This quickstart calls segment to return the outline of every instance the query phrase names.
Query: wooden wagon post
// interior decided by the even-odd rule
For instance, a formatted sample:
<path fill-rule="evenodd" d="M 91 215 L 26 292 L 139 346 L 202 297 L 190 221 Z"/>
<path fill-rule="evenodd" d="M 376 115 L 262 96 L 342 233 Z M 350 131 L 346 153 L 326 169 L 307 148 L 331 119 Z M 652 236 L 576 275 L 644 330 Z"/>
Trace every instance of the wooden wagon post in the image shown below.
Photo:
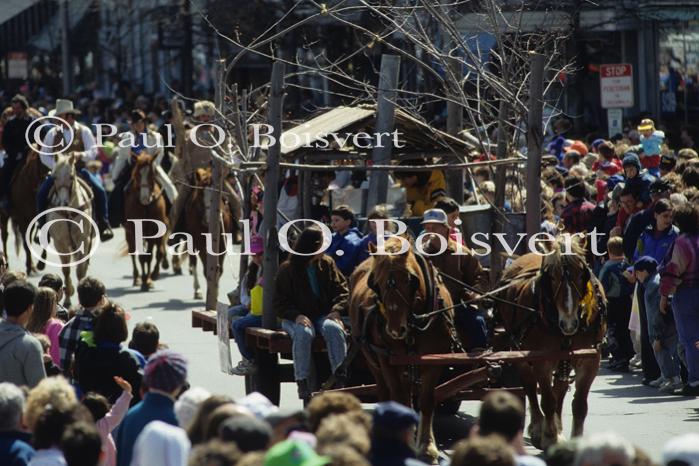
<path fill-rule="evenodd" d="M 400 65 L 400 57 L 396 55 L 382 54 L 377 102 L 375 132 L 377 136 L 386 133 L 390 133 L 394 130 L 395 108 L 395 102 L 397 95 L 397 87 Z M 373 171 L 370 176 L 367 203 L 367 214 L 377 205 L 385 203 L 387 199 L 388 187 L 388 173 L 383 171 Z M 381 137 L 380 143 L 372 149 L 372 160 L 374 165 L 385 165 L 389 163 L 393 144 L 392 137 Z"/>
<path fill-rule="evenodd" d="M 495 208 L 493 226 L 493 234 L 502 233 L 504 229 L 505 222 L 507 221 L 504 215 L 505 190 L 507 167 L 505 164 L 497 168 L 495 176 L 496 191 L 495 196 Z M 509 113 L 509 103 L 505 100 L 501 100 L 499 106 L 498 123 L 497 146 L 496 155 L 497 159 L 505 159 L 508 155 L 508 140 L 506 127 Z M 504 261 L 502 256 L 503 248 L 498 241 L 491 241 L 492 244 L 490 278 L 491 283 L 496 283 L 502 270 Z"/>
<path fill-rule="evenodd" d="M 212 180 L 211 184 L 212 198 L 208 214 L 209 233 L 211 234 L 211 252 L 218 253 L 220 245 L 221 235 L 220 208 L 222 197 L 223 180 L 224 176 L 222 164 L 218 158 L 212 156 Z M 220 273 L 219 256 L 215 254 L 208 254 L 206 268 L 207 288 L 206 306 L 208 310 L 216 310 L 218 299 L 218 286 Z M 225 68 L 225 60 L 218 60 L 216 64 L 216 78 L 215 101 L 217 113 L 215 121 L 219 127 L 223 127 L 224 120 L 222 116 L 224 112 L 223 105 L 223 95 L 225 88 L 223 81 L 223 72 Z"/>
<path fill-rule="evenodd" d="M 218 254 L 220 249 L 221 235 L 221 216 L 220 207 L 222 199 L 224 172 L 223 163 L 216 157 L 212 157 L 212 180 L 211 184 L 212 198 L 208 213 L 209 234 L 211 235 L 211 252 L 207 254 L 206 271 L 207 288 L 206 309 L 216 311 L 220 370 L 225 373 L 230 373 L 232 366 L 227 310 L 223 308 L 219 309 L 218 303 L 219 281 L 221 274 L 220 258 Z M 225 126 L 224 95 L 226 87 L 224 80 L 225 60 L 217 60 L 216 65 L 216 78 L 215 99 L 216 113 L 215 124 L 221 128 Z M 229 245 L 225 245 L 223 249 L 225 254 Z M 221 149 L 218 147 L 211 150 Z"/>
<path fill-rule="evenodd" d="M 278 269 L 279 247 L 276 224 L 277 220 L 278 189 L 280 177 L 279 157 L 281 148 L 280 139 L 282 131 L 282 120 L 284 85 L 284 63 L 276 60 L 273 65 L 271 87 L 269 101 L 269 107 L 268 124 L 271 125 L 274 143 L 269 146 L 266 162 L 266 168 L 264 204 L 264 216 L 262 226 L 262 234 L 265 240 L 265 246 L 263 268 L 263 278 L 265 285 L 263 289 L 263 327 L 270 329 L 275 327 L 276 319 L 273 306 L 274 294 L 274 280 Z"/>
<path fill-rule="evenodd" d="M 455 101 L 458 97 L 458 93 L 454 91 L 454 94 L 447 103 L 447 131 L 451 136 L 459 137 L 459 133 L 463 128 L 463 108 Z M 446 177 L 448 192 L 449 196 L 453 199 L 460 205 L 464 202 L 464 169 L 451 169 L 446 171 Z M 457 88 L 461 86 L 461 80 L 463 76 L 463 67 L 460 61 L 456 59 L 450 59 L 450 72 L 454 79 L 453 86 Z"/>
<path fill-rule="evenodd" d="M 527 128 L 527 165 L 526 230 L 528 239 L 541 231 L 541 207 L 540 203 L 541 191 L 541 166 L 543 135 L 542 123 L 543 115 L 543 76 L 545 64 L 545 56 L 537 53 L 531 56 L 531 62 L 528 124 Z"/>

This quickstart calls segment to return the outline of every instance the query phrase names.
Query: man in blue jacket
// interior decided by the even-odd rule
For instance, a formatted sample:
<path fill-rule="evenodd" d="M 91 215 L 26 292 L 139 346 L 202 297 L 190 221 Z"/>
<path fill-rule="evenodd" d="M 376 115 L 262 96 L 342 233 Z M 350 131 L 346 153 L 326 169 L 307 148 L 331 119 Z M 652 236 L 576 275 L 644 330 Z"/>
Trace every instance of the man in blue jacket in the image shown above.
<path fill-rule="evenodd" d="M 349 206 L 341 205 L 331 211 L 331 226 L 334 232 L 332 236 L 332 242 L 326 253 L 333 258 L 341 272 L 348 278 L 360 262 L 361 252 L 362 235 L 355 226 L 355 215 Z"/>

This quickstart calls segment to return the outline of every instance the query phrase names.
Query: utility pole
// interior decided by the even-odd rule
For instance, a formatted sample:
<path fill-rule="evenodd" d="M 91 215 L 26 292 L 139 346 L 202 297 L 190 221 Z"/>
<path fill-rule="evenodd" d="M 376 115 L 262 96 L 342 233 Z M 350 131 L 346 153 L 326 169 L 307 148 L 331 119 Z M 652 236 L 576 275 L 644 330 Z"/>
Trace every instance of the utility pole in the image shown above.
<path fill-rule="evenodd" d="M 400 56 L 382 54 L 377 102 L 375 133 L 383 135 L 390 133 L 394 130 L 395 102 L 397 95 L 397 86 L 400 67 Z M 375 206 L 386 202 L 388 189 L 388 173 L 383 171 L 375 171 L 370 174 L 367 204 L 367 213 L 371 211 Z M 374 147 L 372 151 L 372 161 L 374 165 L 389 164 L 392 147 L 392 138 L 381 137 L 379 147 Z"/>
<path fill-rule="evenodd" d="M 541 216 L 541 165 L 543 138 L 542 122 L 543 118 L 543 79 L 545 63 L 545 56 L 537 53 L 532 55 L 530 62 L 530 80 L 529 109 L 527 131 L 527 178 L 526 183 L 527 187 L 526 208 L 526 230 L 528 238 L 540 232 Z"/>
<path fill-rule="evenodd" d="M 59 13 L 61 25 L 62 62 L 62 76 L 63 96 L 66 97 L 70 95 L 72 91 L 73 76 L 72 75 L 72 65 L 70 51 L 70 38 L 68 0 L 61 0 L 59 6 Z"/>
<path fill-rule="evenodd" d="M 192 97 L 192 91 L 193 87 L 192 82 L 193 67 L 192 48 L 193 48 L 192 29 L 191 0 L 182 0 L 181 11 L 184 37 L 182 50 L 181 73 L 181 91 L 184 96 L 188 97 Z"/>

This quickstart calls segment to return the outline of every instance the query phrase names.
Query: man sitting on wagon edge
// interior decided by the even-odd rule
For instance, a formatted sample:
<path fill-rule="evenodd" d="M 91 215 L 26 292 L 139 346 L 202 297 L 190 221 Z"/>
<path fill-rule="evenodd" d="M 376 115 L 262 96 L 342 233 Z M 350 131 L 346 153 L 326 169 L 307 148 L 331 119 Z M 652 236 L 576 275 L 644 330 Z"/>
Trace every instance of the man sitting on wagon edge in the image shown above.
<path fill-rule="evenodd" d="M 426 232 L 439 236 L 446 242 L 447 246 L 442 253 L 437 254 L 441 247 L 442 241 L 433 236 L 424 247 L 424 251 L 428 254 L 435 254 L 427 258 L 440 271 L 454 303 L 476 299 L 478 294 L 465 288 L 463 284 L 482 292 L 488 291 L 489 279 L 487 271 L 483 269 L 475 255 L 465 245 L 459 245 L 450 238 L 450 228 L 447 215 L 442 209 L 429 209 L 424 214 L 422 224 Z M 455 314 L 455 324 L 458 330 L 468 338 L 469 346 L 466 350 L 477 348 L 485 348 L 487 343 L 487 332 L 484 315 L 475 305 L 462 305 L 454 308 Z"/>

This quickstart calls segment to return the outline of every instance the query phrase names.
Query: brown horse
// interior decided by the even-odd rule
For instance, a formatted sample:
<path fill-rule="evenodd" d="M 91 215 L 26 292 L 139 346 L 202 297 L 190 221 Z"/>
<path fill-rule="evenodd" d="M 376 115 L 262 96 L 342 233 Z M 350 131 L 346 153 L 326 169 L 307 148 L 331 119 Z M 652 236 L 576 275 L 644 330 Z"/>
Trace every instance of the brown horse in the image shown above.
<path fill-rule="evenodd" d="M 30 250 L 30 246 L 26 241 L 26 232 L 33 218 L 37 215 L 36 200 L 38 190 L 48 171 L 47 167 L 41 162 L 38 154 L 33 148 L 27 156 L 24 164 L 14 173 L 10 194 L 11 201 L 10 218 L 14 227 L 15 235 L 20 236 L 26 256 L 25 267 L 28 275 L 35 271 Z M 38 268 L 43 269 L 44 264 L 40 262 Z M 5 239 L 5 235 L 3 231 L 3 246 Z M 44 251 L 41 257 L 45 257 Z"/>
<path fill-rule="evenodd" d="M 554 351 L 598 348 L 606 331 L 605 314 L 606 301 L 601 285 L 592 273 L 585 260 L 584 248 L 574 236 L 562 235 L 545 254 L 532 253 L 521 256 L 503 273 L 499 286 L 510 285 L 499 297 L 505 299 L 497 304 L 497 312 L 509 335 L 512 349 Z M 530 403 L 531 419 L 529 434 L 533 444 L 538 448 L 545 449 L 562 438 L 561 414 L 565 395 L 571 382 L 576 382 L 572 405 L 573 417 L 572 436 L 581 436 L 588 409 L 587 398 L 599 368 L 600 355 L 595 358 L 562 361 L 554 360 L 542 361 L 535 364 L 523 363 L 518 365 L 520 377 Z M 537 397 L 537 385 L 541 394 L 541 406 Z M 574 380 L 570 380 L 571 367 L 575 372 Z"/>
<path fill-rule="evenodd" d="M 212 173 L 210 168 L 200 168 L 195 171 L 195 188 L 186 203 L 183 212 L 185 233 L 189 235 L 188 241 L 192 242 L 193 250 L 196 251 L 206 274 L 207 256 L 207 247 L 209 232 L 209 210 L 213 198 L 212 181 Z M 219 270 L 223 271 L 223 263 L 226 256 L 225 252 L 229 245 L 226 235 L 230 236 L 233 229 L 233 221 L 230 210 L 227 204 L 226 196 L 222 196 L 220 205 L 221 239 L 218 250 L 212 252 L 219 254 Z M 194 284 L 194 299 L 201 299 L 202 295 L 196 270 L 196 256 L 190 256 L 190 272 L 193 276 Z"/>
<path fill-rule="evenodd" d="M 440 308 L 449 308 L 452 304 L 449 292 L 441 281 L 430 263 L 410 250 L 400 254 L 402 244 L 398 238 L 388 238 L 385 244 L 388 255 L 378 255 L 370 257 L 357 268 L 350 278 L 350 310 L 353 338 L 367 343 L 361 348 L 377 384 L 379 400 L 394 400 L 411 407 L 415 394 L 418 400 L 421 417 L 417 437 L 422 455 L 431 461 L 436 460 L 438 456 L 432 425 L 435 403 L 434 391 L 443 370 L 440 366 L 421 366 L 415 371 L 408 367 L 389 364 L 389 354 L 404 354 L 414 350 L 419 354 L 448 353 L 453 347 L 453 310 L 445 311 L 426 321 L 421 320 L 419 315 L 433 311 L 439 302 Z M 406 373 L 419 373 L 419 393 L 411 393 L 418 383 Z"/>
<path fill-rule="evenodd" d="M 168 221 L 165 201 L 162 190 L 156 181 L 155 171 L 153 166 L 154 158 L 147 154 L 141 154 L 135 161 L 131 174 L 131 178 L 124 195 L 124 227 L 128 250 L 132 260 L 133 272 L 133 286 L 141 285 L 141 291 L 147 291 L 153 287 L 153 280 L 158 280 L 161 261 L 165 270 L 168 266 L 165 254 L 166 240 L 165 233 L 168 227 Z M 154 220 L 165 226 L 165 230 L 161 231 L 159 226 L 154 222 L 148 221 L 142 222 L 143 234 L 145 238 L 143 250 L 147 254 L 139 254 L 137 259 L 136 251 L 135 222 L 139 220 Z M 151 269 L 154 250 L 156 257 L 155 266 Z M 140 275 L 137 263 L 141 265 Z"/>

